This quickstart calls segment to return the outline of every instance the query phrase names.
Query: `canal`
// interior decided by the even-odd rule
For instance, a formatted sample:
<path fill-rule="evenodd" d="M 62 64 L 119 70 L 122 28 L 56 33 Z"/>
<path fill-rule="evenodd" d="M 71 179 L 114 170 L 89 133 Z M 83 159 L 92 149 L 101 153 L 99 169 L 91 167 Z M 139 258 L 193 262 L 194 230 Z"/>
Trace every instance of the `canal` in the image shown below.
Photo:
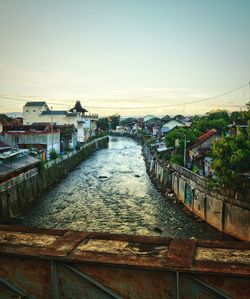
<path fill-rule="evenodd" d="M 156 236 L 196 238 L 205 239 L 222 239 L 221 234 L 203 222 L 197 221 L 193 217 L 186 215 L 180 207 L 164 197 L 157 190 L 147 175 L 141 146 L 132 139 L 112 136 L 108 148 L 97 151 L 71 171 L 58 185 L 52 188 L 37 201 L 36 205 L 31 208 L 23 217 L 19 217 L 14 224 L 18 224 L 39 227 L 69 229 L 85 231 L 94 231 L 114 233 L 137 234 Z"/>

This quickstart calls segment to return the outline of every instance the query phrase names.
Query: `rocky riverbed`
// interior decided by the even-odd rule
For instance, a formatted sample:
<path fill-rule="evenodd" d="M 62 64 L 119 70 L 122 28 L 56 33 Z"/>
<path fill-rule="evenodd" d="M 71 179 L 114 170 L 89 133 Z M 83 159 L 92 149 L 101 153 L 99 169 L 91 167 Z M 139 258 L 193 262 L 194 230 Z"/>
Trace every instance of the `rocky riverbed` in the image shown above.
<path fill-rule="evenodd" d="M 153 235 L 158 235 L 170 237 L 191 237 L 205 239 L 222 239 L 221 234 L 203 222 L 199 221 L 183 212 L 182 207 L 162 195 L 150 180 L 147 174 L 140 144 L 128 138 L 118 137 L 111 137 L 108 148 L 97 151 L 71 171 L 58 185 L 52 188 L 40 198 L 36 205 L 27 212 L 24 216 L 17 219 L 14 224 L 22 224 L 31 226 L 81 230 L 86 231 L 98 231 L 114 233 Z"/>

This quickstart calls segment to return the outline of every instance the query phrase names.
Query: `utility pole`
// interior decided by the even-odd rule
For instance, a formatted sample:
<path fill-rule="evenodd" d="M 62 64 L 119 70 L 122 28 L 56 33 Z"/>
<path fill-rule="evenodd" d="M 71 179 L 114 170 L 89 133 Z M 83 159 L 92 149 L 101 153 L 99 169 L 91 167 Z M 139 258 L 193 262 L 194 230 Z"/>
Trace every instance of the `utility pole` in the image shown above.
<path fill-rule="evenodd" d="M 51 105 L 51 115 L 52 129 L 52 152 L 53 150 L 53 108 Z"/>
<path fill-rule="evenodd" d="M 249 103 L 250 101 L 250 80 L 249 82 Z"/>
<path fill-rule="evenodd" d="M 184 167 L 186 167 L 186 144 L 187 146 L 186 134 L 184 137 L 184 155 L 183 153 L 184 157 Z"/>

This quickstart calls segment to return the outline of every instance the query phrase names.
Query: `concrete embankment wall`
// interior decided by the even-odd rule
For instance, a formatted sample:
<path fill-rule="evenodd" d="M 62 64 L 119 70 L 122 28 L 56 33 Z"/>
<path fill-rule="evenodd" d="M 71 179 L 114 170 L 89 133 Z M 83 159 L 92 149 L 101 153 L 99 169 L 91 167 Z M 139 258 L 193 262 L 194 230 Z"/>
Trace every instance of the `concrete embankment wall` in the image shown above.
<path fill-rule="evenodd" d="M 211 225 L 220 231 L 245 241 L 250 241 L 250 199 L 245 197 L 241 197 L 237 194 L 233 197 L 228 194 L 210 191 L 207 187 L 206 182 L 203 178 L 183 167 L 169 162 L 158 161 L 146 146 L 144 148 L 144 153 L 149 172 L 153 174 L 158 180 L 162 186 L 173 190 L 176 196 L 187 208 Z"/>
<path fill-rule="evenodd" d="M 25 172 L 8 181 L 1 184 L 0 187 L 0 222 L 5 222 L 13 218 L 22 214 L 32 203 L 35 200 L 50 186 L 56 183 L 74 167 L 89 156 L 90 154 L 98 149 L 106 146 L 108 142 L 108 136 L 106 136 L 92 141 L 81 147 L 80 150 L 71 152 L 61 157 L 51 161 L 43 165 L 40 165 L 39 169 L 35 168 Z"/>

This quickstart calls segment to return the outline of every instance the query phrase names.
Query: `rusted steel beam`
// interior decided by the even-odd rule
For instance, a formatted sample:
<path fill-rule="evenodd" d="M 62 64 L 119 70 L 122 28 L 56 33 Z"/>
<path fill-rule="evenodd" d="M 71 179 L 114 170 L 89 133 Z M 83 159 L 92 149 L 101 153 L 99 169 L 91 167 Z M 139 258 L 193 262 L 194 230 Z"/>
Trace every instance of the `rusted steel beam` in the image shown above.
<path fill-rule="evenodd" d="M 5 256 L 34 257 L 38 259 L 46 259 L 78 263 L 87 263 L 109 265 L 115 265 L 125 267 L 135 267 L 165 271 L 167 270 L 197 273 L 211 273 L 250 276 L 250 244 L 239 242 L 207 241 L 197 241 L 189 239 L 175 239 L 152 237 L 121 235 L 117 234 L 115 235 L 104 233 L 91 233 L 71 231 L 65 231 L 22 227 L 0 226 L 0 255 Z"/>
<path fill-rule="evenodd" d="M 193 263 L 194 255 L 195 255 L 196 241 L 191 239 L 176 239 L 171 242 L 167 253 L 166 264 L 167 265 L 182 268 L 191 268 Z"/>

